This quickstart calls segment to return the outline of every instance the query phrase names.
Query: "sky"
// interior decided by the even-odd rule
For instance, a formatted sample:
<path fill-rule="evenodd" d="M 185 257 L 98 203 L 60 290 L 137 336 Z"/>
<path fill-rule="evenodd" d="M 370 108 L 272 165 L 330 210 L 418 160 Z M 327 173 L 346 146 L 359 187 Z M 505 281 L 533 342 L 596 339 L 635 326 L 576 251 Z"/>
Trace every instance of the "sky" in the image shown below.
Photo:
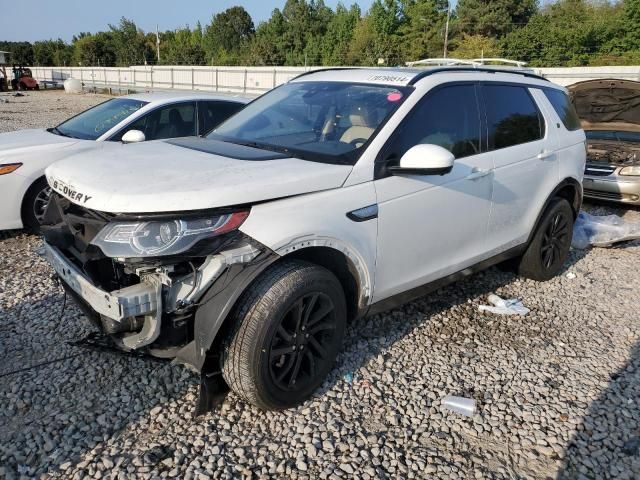
<path fill-rule="evenodd" d="M 199 19 L 204 26 L 208 23 L 213 15 L 235 5 L 242 5 L 250 14 L 256 24 L 269 18 L 273 8 L 283 8 L 285 0 L 113 0 L 106 2 L 79 0 L 30 0 L 26 1 L 2 0 L 3 5 L 0 9 L 0 40 L 13 41 L 30 41 L 61 38 L 66 41 L 70 41 L 73 35 L 80 32 L 94 32 L 108 29 L 108 24 L 117 24 L 122 16 L 132 20 L 145 31 L 155 31 L 156 23 L 161 30 L 171 30 L 188 24 L 193 27 Z M 370 7 L 372 0 L 343 0 L 344 4 L 358 3 L 364 11 Z M 325 4 L 333 8 L 337 5 L 338 0 L 325 0 Z"/>

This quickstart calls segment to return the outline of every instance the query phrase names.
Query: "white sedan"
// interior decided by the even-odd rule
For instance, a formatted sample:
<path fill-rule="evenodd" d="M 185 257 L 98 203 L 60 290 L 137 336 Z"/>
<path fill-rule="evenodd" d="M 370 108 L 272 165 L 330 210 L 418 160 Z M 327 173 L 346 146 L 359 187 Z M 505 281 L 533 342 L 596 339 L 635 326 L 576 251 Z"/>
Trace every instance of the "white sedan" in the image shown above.
<path fill-rule="evenodd" d="M 44 174 L 44 169 L 54 162 L 71 154 L 87 149 L 117 148 L 124 143 L 203 135 L 240 110 L 250 101 L 246 98 L 193 92 L 195 93 L 146 93 L 113 98 L 79 114 L 52 128 L 23 130 L 0 134 L 0 230 L 15 229 L 24 227 L 37 231 L 41 221 L 50 193 Z"/>

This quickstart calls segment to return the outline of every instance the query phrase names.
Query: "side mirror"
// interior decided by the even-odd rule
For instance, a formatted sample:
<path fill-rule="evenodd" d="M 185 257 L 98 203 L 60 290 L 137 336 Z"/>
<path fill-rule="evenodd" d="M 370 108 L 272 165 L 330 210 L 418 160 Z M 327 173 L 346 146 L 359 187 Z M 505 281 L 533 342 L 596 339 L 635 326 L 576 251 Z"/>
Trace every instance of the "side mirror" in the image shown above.
<path fill-rule="evenodd" d="M 146 139 L 145 135 L 142 131 L 138 130 L 128 130 L 123 136 L 121 140 L 124 144 L 131 143 L 135 143 L 144 142 Z"/>
<path fill-rule="evenodd" d="M 389 167 L 389 171 L 395 175 L 443 175 L 449 173 L 453 169 L 455 157 L 451 152 L 442 147 L 431 144 L 418 144 L 409 149 L 402 157 L 398 166 L 393 166 Z"/>

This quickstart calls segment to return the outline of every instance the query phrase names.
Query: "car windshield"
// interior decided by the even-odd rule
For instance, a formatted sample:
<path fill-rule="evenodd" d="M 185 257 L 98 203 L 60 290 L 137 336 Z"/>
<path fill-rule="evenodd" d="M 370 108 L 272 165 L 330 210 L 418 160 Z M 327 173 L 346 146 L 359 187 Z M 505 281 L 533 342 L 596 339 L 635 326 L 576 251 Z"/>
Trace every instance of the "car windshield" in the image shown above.
<path fill-rule="evenodd" d="M 640 132 L 614 131 L 586 131 L 586 135 L 587 139 L 592 140 L 618 141 L 625 142 L 640 142 Z"/>
<path fill-rule="evenodd" d="M 280 152 L 308 160 L 332 163 L 355 163 L 364 146 L 374 135 L 376 131 L 404 100 L 411 90 L 407 88 L 338 82 L 293 82 L 282 86 L 260 97 L 209 134 L 208 138 Z"/>
<path fill-rule="evenodd" d="M 95 140 L 112 128 L 130 116 L 148 103 L 143 101 L 123 98 L 109 100 L 90 109 L 85 111 L 50 130 L 53 133 L 64 136 L 87 140 Z"/>

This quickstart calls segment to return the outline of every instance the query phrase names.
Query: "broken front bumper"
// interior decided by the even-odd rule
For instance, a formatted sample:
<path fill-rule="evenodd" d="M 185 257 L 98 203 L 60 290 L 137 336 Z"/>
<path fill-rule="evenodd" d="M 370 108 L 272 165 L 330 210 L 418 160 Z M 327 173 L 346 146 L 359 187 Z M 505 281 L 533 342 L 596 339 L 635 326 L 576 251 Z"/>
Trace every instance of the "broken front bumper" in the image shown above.
<path fill-rule="evenodd" d="M 151 282 L 145 282 L 112 292 L 108 292 L 97 287 L 72 263 L 55 247 L 45 243 L 46 257 L 61 280 L 94 310 L 99 314 L 116 321 L 121 321 L 129 317 L 143 315 L 157 311 L 161 305 L 161 299 L 156 285 Z"/>

